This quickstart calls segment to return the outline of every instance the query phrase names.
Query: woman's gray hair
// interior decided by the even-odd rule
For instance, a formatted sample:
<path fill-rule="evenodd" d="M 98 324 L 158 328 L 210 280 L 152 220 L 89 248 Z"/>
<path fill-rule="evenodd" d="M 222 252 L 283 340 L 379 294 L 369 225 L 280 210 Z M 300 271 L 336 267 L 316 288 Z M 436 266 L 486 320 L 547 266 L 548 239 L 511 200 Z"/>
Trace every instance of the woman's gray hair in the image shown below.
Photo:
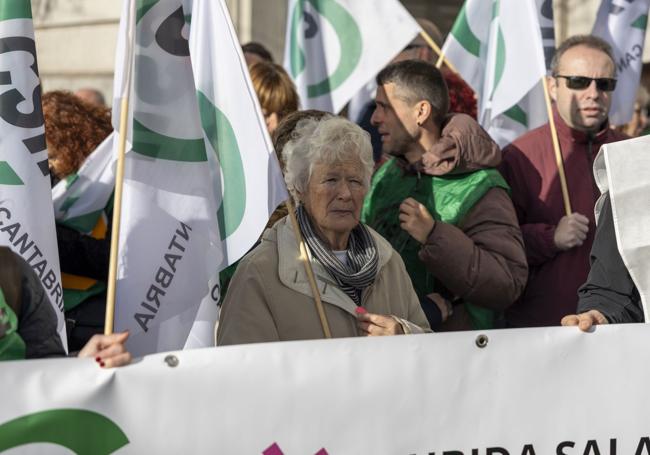
<path fill-rule="evenodd" d="M 357 125 L 341 117 L 332 116 L 319 119 L 308 119 L 302 120 L 297 124 L 291 139 L 283 148 L 283 156 L 285 164 L 285 181 L 296 203 L 300 202 L 297 193 L 305 193 L 315 164 L 331 164 L 352 159 L 358 159 L 365 172 L 363 181 L 365 188 L 369 187 L 374 165 L 369 134 Z"/>

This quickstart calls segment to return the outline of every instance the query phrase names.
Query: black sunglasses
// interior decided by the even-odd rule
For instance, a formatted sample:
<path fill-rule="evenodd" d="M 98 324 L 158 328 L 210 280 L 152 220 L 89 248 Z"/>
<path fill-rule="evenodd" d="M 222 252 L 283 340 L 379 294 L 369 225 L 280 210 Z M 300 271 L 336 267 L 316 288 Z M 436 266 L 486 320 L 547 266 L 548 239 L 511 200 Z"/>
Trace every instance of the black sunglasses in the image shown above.
<path fill-rule="evenodd" d="M 581 76 L 575 76 L 555 75 L 554 78 L 562 78 L 566 79 L 566 85 L 569 89 L 576 90 L 583 90 L 590 86 L 592 81 L 596 81 L 596 86 L 599 91 L 610 92 L 616 88 L 617 80 L 612 78 L 592 78 Z"/>

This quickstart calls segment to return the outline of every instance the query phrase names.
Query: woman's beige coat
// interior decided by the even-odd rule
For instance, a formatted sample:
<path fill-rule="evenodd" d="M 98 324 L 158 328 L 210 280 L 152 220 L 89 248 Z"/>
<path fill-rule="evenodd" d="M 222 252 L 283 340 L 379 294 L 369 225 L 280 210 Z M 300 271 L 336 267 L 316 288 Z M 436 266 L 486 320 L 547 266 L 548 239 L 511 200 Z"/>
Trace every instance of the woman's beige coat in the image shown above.
<path fill-rule="evenodd" d="M 264 233 L 261 243 L 242 260 L 230 284 L 221 312 L 216 344 L 221 345 L 276 341 L 316 339 L 324 337 L 303 264 L 298 259 L 298 247 L 288 218 L 284 218 Z M 383 237 L 371 230 L 378 248 L 379 260 L 377 277 L 372 285 L 363 292 L 362 305 L 368 312 L 395 316 L 407 333 L 431 332 L 401 258 Z M 324 307 L 333 337 L 348 337 L 359 336 L 355 314 L 356 305 L 337 285 L 334 280 L 317 261 L 311 260 Z"/>

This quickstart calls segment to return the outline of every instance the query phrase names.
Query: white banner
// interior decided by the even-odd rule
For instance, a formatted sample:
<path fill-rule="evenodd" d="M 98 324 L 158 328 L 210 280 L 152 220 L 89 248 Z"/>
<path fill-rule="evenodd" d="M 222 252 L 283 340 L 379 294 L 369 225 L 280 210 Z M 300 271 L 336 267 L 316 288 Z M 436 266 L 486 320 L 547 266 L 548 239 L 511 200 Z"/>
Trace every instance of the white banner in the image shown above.
<path fill-rule="evenodd" d="M 213 348 L 148 356 L 128 367 L 112 370 L 101 370 L 93 360 L 67 359 L 0 363 L 0 390 L 4 391 L 0 412 L 0 451 L 11 448 L 6 454 L 69 454 L 67 447 L 80 454 L 193 454 L 336 455 L 342 454 L 405 455 L 596 455 L 650 455 L 650 397 L 645 394 L 650 382 L 650 368 L 644 360 L 650 353 L 650 331 L 646 325 L 600 326 L 592 333 L 581 333 L 576 327 L 485 331 L 487 346 L 477 347 L 478 332 L 276 343 Z"/>
<path fill-rule="evenodd" d="M 38 71 L 30 4 L 29 0 L 0 0 L 0 245 L 5 245 L 21 256 L 32 267 L 42 283 L 45 293 L 55 310 L 58 320 L 57 328 L 65 348 L 67 344 L 63 311 L 63 300 L 56 235 L 50 188 L 50 179 L 41 101 L 41 89 Z"/>

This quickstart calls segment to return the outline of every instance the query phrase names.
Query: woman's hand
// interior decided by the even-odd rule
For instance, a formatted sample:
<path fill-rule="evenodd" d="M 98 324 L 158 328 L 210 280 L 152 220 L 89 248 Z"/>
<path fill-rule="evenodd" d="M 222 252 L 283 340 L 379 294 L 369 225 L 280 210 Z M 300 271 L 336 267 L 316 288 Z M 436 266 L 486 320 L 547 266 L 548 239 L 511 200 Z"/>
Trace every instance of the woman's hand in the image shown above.
<path fill-rule="evenodd" d="M 425 243 L 435 224 L 434 220 L 426 207 L 412 198 L 406 198 L 399 207 L 400 212 L 399 219 L 401 228 L 409 233 L 414 239 L 423 244 Z"/>
<path fill-rule="evenodd" d="M 108 368 L 126 365 L 131 362 L 131 355 L 126 349 L 124 344 L 129 335 L 128 331 L 109 335 L 94 335 L 82 349 L 77 356 L 81 358 L 88 357 L 94 357 L 98 364 L 102 367 Z"/>
<path fill-rule="evenodd" d="M 364 308 L 360 307 L 357 310 L 358 328 L 367 336 L 383 336 L 404 334 L 404 331 L 400 323 L 394 318 L 390 316 L 368 313 Z"/>

